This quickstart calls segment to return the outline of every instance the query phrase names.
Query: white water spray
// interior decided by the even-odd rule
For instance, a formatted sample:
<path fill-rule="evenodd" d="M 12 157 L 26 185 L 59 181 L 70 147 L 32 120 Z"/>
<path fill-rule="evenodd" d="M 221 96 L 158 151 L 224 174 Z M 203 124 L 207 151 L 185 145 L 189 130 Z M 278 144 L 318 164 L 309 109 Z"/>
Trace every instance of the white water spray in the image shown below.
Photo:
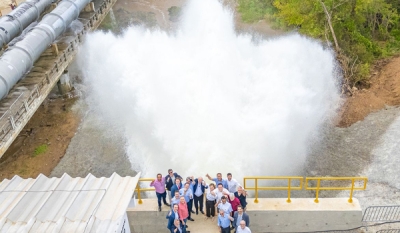
<path fill-rule="evenodd" d="M 174 36 L 158 30 L 152 31 L 136 27 L 129 28 L 122 37 L 97 32 L 89 35 L 77 59 L 84 73 L 84 82 L 89 88 L 86 99 L 91 107 L 108 125 L 112 125 L 126 140 L 126 151 L 135 170 L 142 171 L 144 177 L 154 177 L 157 172 L 165 173 L 169 167 L 184 175 L 199 175 L 232 172 L 238 180 L 245 175 L 291 175 L 305 160 L 310 141 L 315 139 L 320 126 L 334 111 L 337 106 L 339 95 L 334 72 L 334 59 L 332 53 L 316 42 L 297 35 L 286 36 L 272 40 L 253 43 L 250 36 L 235 34 L 232 13 L 215 0 L 192 0 L 186 6 L 179 31 Z"/>

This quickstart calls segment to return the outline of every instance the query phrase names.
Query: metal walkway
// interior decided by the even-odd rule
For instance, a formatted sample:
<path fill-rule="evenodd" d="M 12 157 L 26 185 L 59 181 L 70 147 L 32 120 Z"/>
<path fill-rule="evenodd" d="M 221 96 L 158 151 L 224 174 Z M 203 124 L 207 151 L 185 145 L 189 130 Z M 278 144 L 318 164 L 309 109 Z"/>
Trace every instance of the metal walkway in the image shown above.
<path fill-rule="evenodd" d="M 94 7 L 95 11 L 89 12 L 81 12 L 79 19 L 84 26 L 82 30 L 73 35 L 67 33 L 63 34 L 51 48 L 47 49 L 35 63 L 31 71 L 18 83 L 14 86 L 6 98 L 0 101 L 0 159 L 30 119 L 58 81 L 63 72 L 68 66 L 74 58 L 77 52 L 79 44 L 83 41 L 84 35 L 89 31 L 95 30 L 100 24 L 117 0 L 94 0 Z"/>

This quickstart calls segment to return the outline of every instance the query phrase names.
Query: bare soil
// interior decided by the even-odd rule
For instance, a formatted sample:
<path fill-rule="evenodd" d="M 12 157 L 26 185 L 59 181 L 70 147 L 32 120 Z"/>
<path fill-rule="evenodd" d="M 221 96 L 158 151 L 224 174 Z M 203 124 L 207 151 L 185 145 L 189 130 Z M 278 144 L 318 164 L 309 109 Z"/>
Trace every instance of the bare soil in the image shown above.
<path fill-rule="evenodd" d="M 20 134 L 0 160 L 0 180 L 12 178 L 15 174 L 25 178 L 36 177 L 41 173 L 48 176 L 64 155 L 67 148 L 79 125 L 80 119 L 78 115 L 71 111 L 71 107 L 74 103 L 76 99 L 65 99 L 61 97 L 51 98 L 49 96 L 39 108 Z M 40 146 L 48 149 L 40 150 Z"/>
<path fill-rule="evenodd" d="M 370 87 L 367 89 L 356 90 L 352 96 L 347 98 L 342 108 L 340 120 L 338 126 L 341 127 L 347 127 L 355 123 L 364 119 L 368 115 L 373 112 L 379 111 L 387 106 L 396 106 L 400 105 L 400 56 L 395 57 L 377 62 L 372 72 L 372 76 L 370 80 Z"/>

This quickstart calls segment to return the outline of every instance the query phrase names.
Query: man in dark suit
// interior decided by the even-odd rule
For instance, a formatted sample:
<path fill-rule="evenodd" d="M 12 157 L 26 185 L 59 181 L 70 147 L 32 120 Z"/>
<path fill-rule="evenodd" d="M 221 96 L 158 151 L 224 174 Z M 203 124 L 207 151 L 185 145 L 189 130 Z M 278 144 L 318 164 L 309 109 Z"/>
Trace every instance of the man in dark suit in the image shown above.
<path fill-rule="evenodd" d="M 175 204 L 173 205 L 173 209 L 169 211 L 169 212 L 166 217 L 166 218 L 168 221 L 167 227 L 169 230 L 174 229 L 174 222 L 177 218 L 179 221 L 178 206 L 179 205 Z"/>
<path fill-rule="evenodd" d="M 196 211 L 196 216 L 198 213 L 199 208 L 202 214 L 204 214 L 203 209 L 204 197 L 205 189 L 209 188 L 208 187 L 202 178 L 203 177 L 200 177 L 194 180 L 193 189 L 194 203 Z"/>
<path fill-rule="evenodd" d="M 248 214 L 246 214 L 243 210 L 243 208 L 240 204 L 237 208 L 237 210 L 234 214 L 234 218 L 233 225 L 235 228 L 235 233 L 237 230 L 239 226 L 240 228 L 240 222 L 241 220 L 245 221 L 247 227 L 249 227 L 250 222 Z"/>
<path fill-rule="evenodd" d="M 175 183 L 175 179 L 179 177 L 180 179 L 181 177 L 181 176 L 175 172 L 175 174 L 172 169 L 168 169 L 168 174 L 165 178 L 165 182 L 166 188 L 168 192 L 169 200 L 173 199 L 174 193 L 171 193 L 171 188 Z"/>

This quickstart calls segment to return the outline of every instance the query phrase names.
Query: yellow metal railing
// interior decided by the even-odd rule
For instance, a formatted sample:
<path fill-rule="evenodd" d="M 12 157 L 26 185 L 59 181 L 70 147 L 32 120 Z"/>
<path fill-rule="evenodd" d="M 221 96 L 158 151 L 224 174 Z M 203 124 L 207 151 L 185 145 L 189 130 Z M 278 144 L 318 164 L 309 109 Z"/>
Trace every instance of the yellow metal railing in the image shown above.
<path fill-rule="evenodd" d="M 319 201 L 318 199 L 320 190 L 336 190 L 340 191 L 345 190 L 349 190 L 350 192 L 350 197 L 348 201 L 350 203 L 352 203 L 352 198 L 354 189 L 355 190 L 364 190 L 366 189 L 367 181 L 368 181 L 367 177 L 306 177 L 305 184 L 305 190 L 315 190 L 316 192 L 316 197 L 314 201 L 314 202 L 318 203 Z M 330 187 L 322 186 L 321 188 L 321 180 L 336 181 L 351 181 L 351 186 L 343 187 Z M 309 187 L 308 185 L 309 181 L 315 181 L 317 182 L 315 187 Z M 355 182 L 357 181 L 361 181 L 363 182 L 363 186 L 361 186 L 355 187 Z"/>
<path fill-rule="evenodd" d="M 318 203 L 319 193 L 320 190 L 334 190 L 338 191 L 349 190 L 350 192 L 350 197 L 348 201 L 350 203 L 352 203 L 353 192 L 356 190 L 365 190 L 368 181 L 367 177 L 306 177 L 306 178 L 295 176 L 252 176 L 248 177 L 244 177 L 243 185 L 245 190 L 255 190 L 255 198 L 254 202 L 258 204 L 258 192 L 264 190 L 287 190 L 288 194 L 287 202 L 291 203 L 290 199 L 292 190 L 303 190 L 303 186 L 305 190 L 315 190 L 316 196 L 314 202 Z M 141 198 L 141 192 L 150 191 L 155 191 L 154 188 L 140 188 L 140 182 L 152 182 L 155 178 L 140 178 L 135 190 L 138 196 L 138 203 L 142 204 L 143 202 Z M 341 187 L 321 186 L 321 181 L 351 181 L 351 186 Z M 271 181 L 287 180 L 287 186 L 263 186 L 258 183 L 261 180 L 267 180 Z M 254 186 L 248 186 L 246 181 L 254 181 Z M 317 186 L 309 186 L 309 181 L 315 181 Z M 359 186 L 355 186 L 355 182 L 363 182 L 363 185 Z M 293 186 L 292 183 L 293 181 L 299 184 L 297 186 Z"/>
<path fill-rule="evenodd" d="M 144 203 L 143 202 L 141 198 L 141 192 L 146 191 L 155 191 L 155 188 L 140 188 L 140 182 L 151 182 L 155 179 L 153 178 L 139 178 L 139 181 L 137 185 L 135 190 L 136 190 L 138 197 L 138 203 L 140 204 Z"/>
<path fill-rule="evenodd" d="M 303 188 L 303 177 L 291 176 L 286 177 L 282 176 L 254 176 L 250 177 L 244 177 L 244 189 L 247 190 L 254 190 L 255 192 L 255 198 L 254 202 L 258 204 L 258 191 L 261 190 L 287 190 L 288 194 L 288 197 L 287 202 L 289 203 L 291 202 L 290 198 L 290 194 L 291 190 L 302 190 Z M 287 180 L 287 186 L 260 186 L 258 183 L 259 180 Z M 253 180 L 254 182 L 254 186 L 252 187 L 247 186 L 246 180 L 247 181 L 249 180 Z M 292 186 L 292 180 L 299 181 L 299 186 Z"/>

